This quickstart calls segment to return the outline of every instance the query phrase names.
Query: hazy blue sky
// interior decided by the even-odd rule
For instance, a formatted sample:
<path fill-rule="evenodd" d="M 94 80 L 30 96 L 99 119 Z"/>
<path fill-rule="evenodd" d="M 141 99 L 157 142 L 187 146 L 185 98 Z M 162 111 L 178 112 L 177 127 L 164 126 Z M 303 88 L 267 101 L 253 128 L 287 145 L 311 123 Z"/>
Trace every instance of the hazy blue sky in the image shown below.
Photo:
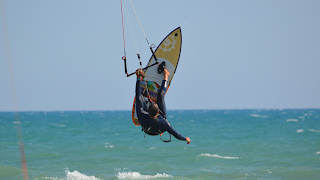
<path fill-rule="evenodd" d="M 143 1 L 131 0 L 134 6 L 150 44 L 158 45 L 167 34 L 177 27 L 182 27 L 182 51 L 178 68 L 166 97 L 167 109 L 193 109 L 302 108 L 320 108 L 320 1 L 283 0 L 253 1 L 191 1 L 181 0 Z M 19 110 L 23 111 L 54 110 L 127 110 L 132 109 L 136 77 L 126 78 L 122 61 L 123 51 L 120 0 L 107 1 L 97 0 L 93 1 L 85 0 L 56 1 L 30 0 L 4 0 L 5 11 Z M 0 111 L 13 111 L 13 107 L 2 24 L 0 26 Z M 151 55 L 148 46 L 128 0 L 126 1 L 143 64 L 146 65 Z M 133 72 L 139 65 L 127 24 L 125 19 L 126 46 L 129 72 Z"/>

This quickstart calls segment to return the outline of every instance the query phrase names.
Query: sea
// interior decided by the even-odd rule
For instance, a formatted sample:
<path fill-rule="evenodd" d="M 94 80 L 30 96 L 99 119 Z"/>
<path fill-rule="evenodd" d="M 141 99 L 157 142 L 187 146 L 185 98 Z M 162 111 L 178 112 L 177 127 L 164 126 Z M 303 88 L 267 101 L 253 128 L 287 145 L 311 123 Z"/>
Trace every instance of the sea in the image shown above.
<path fill-rule="evenodd" d="M 130 111 L 86 111 L 20 112 L 16 117 L 14 112 L 0 112 L 0 180 L 16 180 L 23 179 L 19 148 L 19 123 L 21 128 L 29 180 L 96 180 L 129 179 L 169 179 L 175 180 L 208 179 L 320 179 L 320 109 L 261 109 L 259 110 L 168 110 L 168 119 L 173 127 L 183 135 L 192 139 L 190 144 L 172 137 L 172 141 L 168 143 L 162 142 L 159 136 L 148 136 L 143 133 L 140 126 L 136 126 L 132 123 Z M 166 131 L 161 138 L 165 140 L 170 139 L 170 135 Z"/>

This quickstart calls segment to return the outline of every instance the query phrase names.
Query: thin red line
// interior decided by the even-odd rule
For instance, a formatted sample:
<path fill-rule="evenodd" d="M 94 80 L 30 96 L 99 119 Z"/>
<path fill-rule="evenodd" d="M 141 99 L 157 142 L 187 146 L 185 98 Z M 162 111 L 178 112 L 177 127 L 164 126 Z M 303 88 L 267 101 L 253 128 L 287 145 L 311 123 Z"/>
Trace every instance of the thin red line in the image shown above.
<path fill-rule="evenodd" d="M 7 30 L 7 27 L 5 13 L 5 9 L 3 0 L 0 0 L 0 6 L 1 16 L 3 31 L 5 42 L 5 46 L 9 71 L 10 80 L 11 84 L 11 88 L 15 113 L 15 119 L 18 123 L 17 124 L 17 134 L 19 141 L 20 158 L 23 177 L 24 180 L 29 180 L 28 174 L 27 165 L 24 147 L 22 132 L 21 127 L 21 121 L 19 113 L 18 103 L 15 85 L 14 79 L 14 75 L 12 63 L 10 47 L 9 38 Z"/>

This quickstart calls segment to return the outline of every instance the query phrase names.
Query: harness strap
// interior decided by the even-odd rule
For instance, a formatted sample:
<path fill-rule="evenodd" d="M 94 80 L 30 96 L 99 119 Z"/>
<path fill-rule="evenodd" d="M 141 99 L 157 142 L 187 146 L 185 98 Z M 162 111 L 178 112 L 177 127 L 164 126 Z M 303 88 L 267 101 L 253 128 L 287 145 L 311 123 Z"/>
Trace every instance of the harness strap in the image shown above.
<path fill-rule="evenodd" d="M 163 134 L 162 132 L 160 135 L 160 138 L 163 142 L 169 143 L 167 142 L 171 142 L 171 134 L 169 132 L 170 136 L 170 140 L 163 140 L 161 137 Z"/>
<path fill-rule="evenodd" d="M 158 121 L 158 116 L 152 126 L 149 127 L 147 131 L 148 133 L 149 131 Z"/>
<path fill-rule="evenodd" d="M 147 82 L 146 84 L 146 88 L 144 92 L 143 91 L 143 96 L 144 96 L 148 98 L 148 102 L 150 103 L 154 103 L 154 100 L 153 102 L 149 94 L 147 86 Z M 158 116 L 155 120 L 155 122 L 149 127 L 147 131 L 145 131 L 143 129 L 141 130 L 145 132 L 144 138 L 146 138 L 146 136 L 147 132 L 149 132 L 152 127 L 158 122 Z M 161 137 L 164 134 L 162 133 L 161 132 L 159 129 L 160 133 L 161 133 L 160 135 L 160 139 L 164 142 L 169 143 L 167 142 L 171 142 L 171 135 L 169 132 L 170 138 L 170 140 L 163 140 Z M 159 109 L 160 114 L 166 119 L 166 117 L 163 112 Z"/>

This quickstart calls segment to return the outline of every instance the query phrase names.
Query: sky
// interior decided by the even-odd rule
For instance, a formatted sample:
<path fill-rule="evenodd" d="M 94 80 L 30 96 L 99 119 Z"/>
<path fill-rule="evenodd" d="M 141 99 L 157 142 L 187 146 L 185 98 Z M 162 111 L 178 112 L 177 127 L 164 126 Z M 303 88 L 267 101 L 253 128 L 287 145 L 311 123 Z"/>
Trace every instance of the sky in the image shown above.
<path fill-rule="evenodd" d="M 275 109 L 320 108 L 320 1 L 314 0 L 303 1 L 285 0 L 205 1 L 177 0 L 147 1 L 131 0 L 149 42 L 157 46 L 167 34 L 179 26 L 182 30 L 182 49 L 178 68 L 165 98 L 168 110 L 211 109 Z M 102 0 L 91 1 L 87 0 L 54 1 L 32 0 L 27 1 L 19 0 L 2 0 L 6 25 L 1 22 L 0 35 L 0 111 L 14 111 L 16 106 L 19 111 L 76 111 L 107 110 L 131 110 L 134 97 L 136 77 L 125 77 L 123 62 L 121 58 L 124 54 L 124 47 L 121 14 L 121 0 L 106 1 Z M 151 55 L 148 45 L 129 1 L 127 0 L 123 2 L 123 10 L 128 13 L 127 18 L 131 23 L 143 65 L 146 65 Z M 128 71 L 133 72 L 140 67 L 126 18 L 124 20 Z M 8 52 L 10 52 L 14 79 L 10 78 L 12 74 L 8 65 Z M 6 47 L 6 37 L 9 41 L 9 51 Z M 10 82 L 14 82 L 15 90 L 11 88 Z"/>

